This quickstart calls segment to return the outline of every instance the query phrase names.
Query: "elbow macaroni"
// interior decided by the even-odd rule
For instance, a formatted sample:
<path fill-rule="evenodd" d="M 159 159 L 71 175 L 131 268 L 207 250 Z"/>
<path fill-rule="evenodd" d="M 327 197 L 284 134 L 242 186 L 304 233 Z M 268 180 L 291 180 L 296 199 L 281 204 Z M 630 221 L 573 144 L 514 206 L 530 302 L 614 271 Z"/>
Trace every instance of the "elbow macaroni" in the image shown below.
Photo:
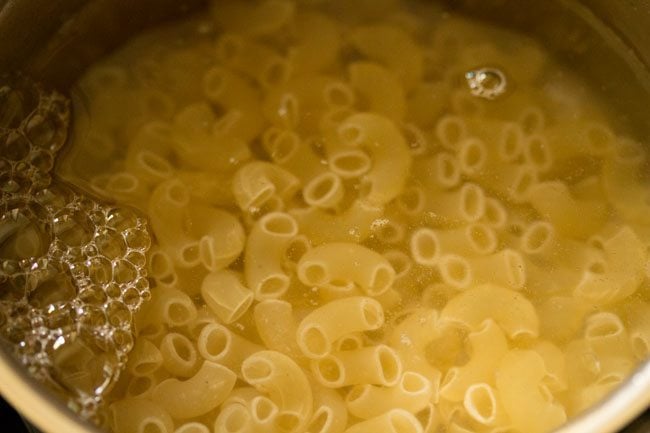
<path fill-rule="evenodd" d="M 115 433 L 267 433 L 372 433 L 499 432 L 545 433 L 603 397 L 630 374 L 635 364 L 650 356 L 650 324 L 644 294 L 648 290 L 650 233 L 646 151 L 641 143 L 614 130 L 594 100 L 581 95 L 560 72 L 540 78 L 542 71 L 559 71 L 532 40 L 450 15 L 434 6 L 408 10 L 403 0 L 357 1 L 229 0 L 213 4 L 209 16 L 140 43 L 89 71 L 82 81 L 93 122 L 79 116 L 74 137 L 88 137 L 62 170 L 74 170 L 105 198 L 146 211 L 156 243 L 147 258 L 153 298 L 134 317 L 137 337 L 119 383 L 112 392 L 111 421 Z M 500 65 L 516 85 L 491 102 L 475 97 L 465 85 L 465 73 L 476 67 Z M 124 278 L 130 268 L 118 262 L 92 260 L 80 274 L 100 281 Z M 35 231 L 5 243 L 19 257 L 38 256 L 40 242 Z M 128 302 L 127 292 L 106 286 L 107 302 Z M 91 383 L 85 370 L 62 374 L 70 383 Z M 60 363 L 90 361 L 62 353 Z M 126 247 L 108 244 L 101 249 L 118 254 Z"/>

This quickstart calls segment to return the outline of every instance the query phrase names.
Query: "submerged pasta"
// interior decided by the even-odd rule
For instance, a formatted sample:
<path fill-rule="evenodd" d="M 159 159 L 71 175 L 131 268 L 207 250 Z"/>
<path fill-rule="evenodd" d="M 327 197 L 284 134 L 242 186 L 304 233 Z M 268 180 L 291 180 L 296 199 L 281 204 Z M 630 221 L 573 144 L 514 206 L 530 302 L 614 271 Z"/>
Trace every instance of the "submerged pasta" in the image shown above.
<path fill-rule="evenodd" d="M 211 14 L 142 38 L 89 71 L 81 82 L 93 123 L 77 122 L 75 143 L 59 168 L 64 176 L 91 186 L 99 194 L 137 207 L 148 214 L 157 243 L 150 255 L 153 299 L 136 320 L 138 338 L 128 364 L 112 394 L 112 427 L 115 433 L 213 432 L 218 433 L 380 433 L 491 432 L 546 433 L 602 398 L 650 354 L 650 184 L 642 174 L 648 156 L 642 145 L 614 129 L 604 110 L 584 90 L 561 95 L 543 90 L 564 78 L 548 55 L 532 40 L 451 15 L 429 2 L 407 6 L 398 1 L 331 0 L 323 2 L 230 0 L 213 4 Z M 462 76 L 470 68 L 497 65 L 514 85 L 501 97 L 490 101 L 473 97 Z M 93 147 L 97 140 L 121 144 L 91 171 L 85 164 L 98 158 Z M 106 70 L 119 71 L 126 80 L 101 81 Z"/>

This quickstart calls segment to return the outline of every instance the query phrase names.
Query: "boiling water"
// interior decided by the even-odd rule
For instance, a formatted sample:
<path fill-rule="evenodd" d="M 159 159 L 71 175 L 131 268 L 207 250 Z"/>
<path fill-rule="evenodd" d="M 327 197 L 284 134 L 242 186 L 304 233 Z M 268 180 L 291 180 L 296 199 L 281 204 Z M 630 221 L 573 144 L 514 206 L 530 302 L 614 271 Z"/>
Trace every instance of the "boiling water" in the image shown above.
<path fill-rule="evenodd" d="M 207 114 L 185 109 L 205 100 L 202 77 L 218 62 L 215 48 L 221 31 L 211 18 L 202 18 L 145 35 L 90 71 L 75 91 L 75 120 L 71 143 L 59 164 L 57 174 L 75 186 L 51 179 L 53 162 L 67 135 L 68 101 L 21 79 L 13 79 L 0 93 L 5 102 L 0 118 L 4 142 L 0 162 L 2 219 L 0 227 L 1 331 L 20 360 L 39 378 L 60 392 L 82 416 L 101 421 L 98 410 L 110 390 L 114 401 L 140 390 L 128 388 L 139 379 L 123 371 L 136 337 L 133 326 L 137 310 L 161 288 L 183 286 L 199 309 L 205 307 L 199 288 L 208 268 L 176 266 L 174 279 L 146 261 L 150 242 L 145 220 L 134 209 L 147 213 L 149 196 L 157 184 L 175 175 L 183 179 L 194 201 L 232 211 L 248 230 L 269 208 L 239 209 L 232 197 L 229 176 L 251 158 L 275 162 L 277 156 L 264 147 L 261 130 L 295 128 L 317 157 L 317 171 L 328 164 L 322 141 L 313 137 L 319 106 L 295 124 L 286 119 L 287 107 L 266 107 L 261 127 L 242 152 L 211 165 L 215 151 L 204 154 L 206 161 L 174 148 L 170 126 L 181 116 L 201 133 L 236 117 L 227 117 L 229 108 L 214 103 Z M 520 124 L 528 133 L 542 133 L 547 124 L 539 123 L 538 107 L 548 116 L 548 124 L 581 118 L 607 123 L 610 117 L 582 83 L 552 62 L 538 46 L 525 38 L 451 17 L 434 6 L 387 15 L 396 2 L 380 1 L 374 11 L 363 8 L 373 3 L 360 1 L 343 27 L 382 19 L 414 37 L 426 49 L 421 82 L 411 93 L 407 118 L 400 124 L 416 160 L 425 161 L 437 154 L 450 154 L 436 131 L 437 121 L 447 115 L 504 119 Z M 621 316 L 628 326 L 635 319 L 635 363 L 648 355 L 643 343 L 649 334 L 638 312 L 647 310 L 649 268 L 636 294 L 612 305 L 577 306 L 560 285 L 535 282 L 521 291 L 543 312 L 542 335 L 580 361 L 566 366 L 586 388 L 578 404 L 562 389 L 554 396 L 574 412 L 584 409 L 589 390 L 600 397 L 634 367 L 627 359 L 613 375 L 600 377 L 600 359 L 579 344 L 585 325 L 584 318 L 601 311 Z M 386 300 L 388 318 L 399 318 L 415 308 L 442 309 L 452 297 L 466 289 L 442 284 L 438 271 L 417 265 L 415 274 L 395 305 Z M 400 225 L 400 210 L 409 205 L 409 194 L 403 194 L 372 222 L 372 234 L 363 243 L 382 252 L 408 247 L 390 231 L 397 226 L 408 233 L 422 225 L 444 230 L 455 227 L 429 214 Z M 491 197 L 508 204 L 512 220 L 498 229 L 500 247 L 519 245 L 521 232 L 541 216 L 511 195 L 511 190 L 488 187 Z M 540 176 L 545 179 L 562 178 L 580 195 L 600 194 L 591 179 L 600 175 L 601 161 L 592 157 L 577 158 Z M 450 353 L 428 353 L 442 370 L 471 356 L 465 333 L 441 337 L 437 343 Z M 622 205 L 600 216 L 617 226 L 630 218 L 647 248 L 650 231 L 642 212 L 650 207 L 650 202 L 639 211 Z M 317 290 L 295 284 L 289 296 L 299 316 L 324 303 Z M 164 162 L 143 175 L 131 167 L 129 148 L 153 150 Z M 232 331 L 260 343 L 251 313 L 228 325 Z M 272 36 L 267 46 L 283 57 L 295 36 L 293 27 Z M 454 408 L 439 406 L 449 425 L 462 431 L 466 419 L 453 420 Z M 646 157 L 635 141 L 625 138 L 620 153 Z M 344 65 L 363 57 L 349 45 L 342 47 L 341 61 Z M 241 73 L 261 92 L 269 91 L 250 70 Z M 338 64 L 325 72 L 345 82 L 346 68 Z M 458 32 L 435 38 L 437 25 L 444 29 L 448 19 Z M 346 201 L 363 189 L 353 181 L 346 181 Z M 370 99 L 366 93 L 354 101 L 354 109 L 369 109 Z M 647 188 L 630 193 L 629 202 L 647 200 Z M 407 185 L 417 187 L 431 180 L 412 173 Z M 542 260 L 537 262 L 551 279 L 562 275 Z M 292 197 L 281 205 L 293 208 L 304 205 L 301 197 Z M 559 329 L 549 317 L 571 323 L 571 329 Z M 332 15 L 345 11 L 344 2 L 333 2 Z M 213 423 L 218 410 L 201 417 L 200 422 Z M 531 341 L 515 341 L 512 348 L 531 348 Z M 160 336 L 141 334 L 141 339 L 159 344 Z M 380 332 L 363 337 L 370 343 L 382 340 Z M 240 258 L 229 268 L 240 272 L 245 266 Z M 160 240 L 153 239 L 156 257 L 160 257 Z M 602 272 L 603 263 L 592 263 L 594 273 Z M 171 375 L 161 366 L 157 380 Z M 358 238 L 360 228 L 352 228 L 348 235 Z M 208 172 L 212 178 L 192 176 Z M 432 175 L 420 165 L 420 174 Z M 189 335 L 189 329 L 174 330 Z M 152 274 L 147 280 L 147 263 Z M 402 343 L 412 342 L 407 334 Z"/>
<path fill-rule="evenodd" d="M 0 335 L 10 344 L 9 348 L 34 376 L 63 396 L 82 417 L 94 419 L 105 394 L 115 383 L 133 345 L 132 316 L 150 295 L 145 266 L 150 240 L 145 220 L 129 209 L 107 205 L 52 178 L 54 161 L 66 139 L 69 126 L 69 101 L 60 94 L 46 90 L 22 77 L 5 77 L 0 88 L 0 326 Z"/>

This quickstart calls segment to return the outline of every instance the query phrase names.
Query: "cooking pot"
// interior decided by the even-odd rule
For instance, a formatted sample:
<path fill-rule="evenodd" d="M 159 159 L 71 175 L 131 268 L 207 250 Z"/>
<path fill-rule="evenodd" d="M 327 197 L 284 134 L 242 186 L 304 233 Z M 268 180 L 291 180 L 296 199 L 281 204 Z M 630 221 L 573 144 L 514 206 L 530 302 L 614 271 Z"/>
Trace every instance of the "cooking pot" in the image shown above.
<path fill-rule="evenodd" d="M 641 136 L 650 137 L 650 47 L 650 2 L 637 0 L 441 0 L 451 9 L 533 34 L 599 92 L 618 115 L 617 121 Z M 203 6 L 202 0 L 0 0 L 0 73 L 21 70 L 40 81 L 65 92 L 88 66 L 134 34 L 150 26 L 188 14 Z M 0 349 L 0 393 L 41 431 L 74 433 L 99 431 L 96 427 L 78 417 L 30 376 L 11 355 L 8 347 Z M 650 361 L 640 366 L 629 379 L 605 400 L 557 430 L 561 433 L 612 433 L 618 431 L 650 406 Z M 647 425 L 637 421 L 638 432 L 647 431 Z"/>

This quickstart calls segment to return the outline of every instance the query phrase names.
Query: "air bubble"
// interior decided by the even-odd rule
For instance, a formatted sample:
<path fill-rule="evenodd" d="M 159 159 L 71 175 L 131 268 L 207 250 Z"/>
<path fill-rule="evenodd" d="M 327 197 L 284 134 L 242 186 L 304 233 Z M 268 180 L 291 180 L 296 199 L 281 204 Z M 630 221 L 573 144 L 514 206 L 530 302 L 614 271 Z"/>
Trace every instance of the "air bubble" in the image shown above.
<path fill-rule="evenodd" d="M 57 152 L 65 142 L 69 119 L 68 100 L 55 93 L 48 93 L 21 77 L 3 78 L 11 83 L 0 88 L 0 301 L 0 335 L 13 345 L 13 352 L 31 374 L 63 395 L 68 405 L 85 418 L 97 421 L 103 418 L 103 398 L 119 377 L 133 344 L 132 318 L 142 304 L 151 297 L 146 271 L 145 254 L 151 242 L 145 221 L 132 211 L 98 203 L 61 183 L 52 183 L 51 173 Z"/>
<path fill-rule="evenodd" d="M 11 133 L 0 135 L 0 153 L 5 158 L 11 161 L 19 161 L 27 157 L 30 151 L 30 144 L 26 138 L 21 133 L 16 131 L 9 132 Z"/>
<path fill-rule="evenodd" d="M 66 209 L 62 212 L 56 215 L 53 220 L 53 230 L 58 239 L 62 241 L 65 245 L 73 247 L 82 245 L 88 242 L 92 235 L 92 224 L 88 218 L 80 211 L 70 211 Z"/>
<path fill-rule="evenodd" d="M 465 78 L 472 94 L 475 96 L 491 100 L 500 96 L 506 92 L 507 88 L 507 79 L 504 73 L 496 68 L 484 67 L 478 69 L 469 71 L 465 73 Z"/>

